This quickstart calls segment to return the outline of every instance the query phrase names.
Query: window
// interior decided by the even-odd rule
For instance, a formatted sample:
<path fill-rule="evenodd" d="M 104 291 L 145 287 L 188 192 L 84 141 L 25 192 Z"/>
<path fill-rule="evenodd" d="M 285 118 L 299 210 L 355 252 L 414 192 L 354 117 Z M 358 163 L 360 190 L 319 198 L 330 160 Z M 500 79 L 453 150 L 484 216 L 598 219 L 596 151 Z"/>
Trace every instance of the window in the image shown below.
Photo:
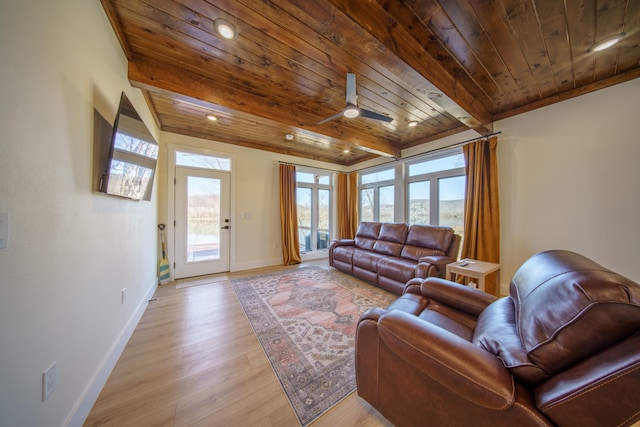
<path fill-rule="evenodd" d="M 457 234 L 463 235 L 465 186 L 464 157 L 460 149 L 456 149 L 445 153 L 435 158 L 424 157 L 423 159 L 407 164 L 407 206 L 408 224 L 427 224 L 448 226 L 453 228 Z"/>
<path fill-rule="evenodd" d="M 372 221 L 393 222 L 395 219 L 395 170 L 393 167 L 387 169 L 379 170 L 361 175 L 360 180 L 360 200 L 359 213 L 360 221 Z"/>
<path fill-rule="evenodd" d="M 176 166 L 183 166 L 214 170 L 227 171 L 231 171 L 231 158 L 226 158 L 201 154 L 176 151 Z"/>
<path fill-rule="evenodd" d="M 330 172 L 300 171 L 296 172 L 297 192 L 298 229 L 300 250 L 302 254 L 327 250 L 330 241 L 331 229 L 331 214 L 332 208 L 331 203 L 332 197 L 331 176 Z"/>

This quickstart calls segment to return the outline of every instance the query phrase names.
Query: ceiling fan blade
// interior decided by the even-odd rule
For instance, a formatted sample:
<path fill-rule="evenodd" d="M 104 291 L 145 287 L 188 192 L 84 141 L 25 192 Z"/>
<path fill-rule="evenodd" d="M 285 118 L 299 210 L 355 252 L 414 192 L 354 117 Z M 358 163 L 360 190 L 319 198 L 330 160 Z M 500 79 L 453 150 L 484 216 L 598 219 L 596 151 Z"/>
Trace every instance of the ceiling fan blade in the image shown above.
<path fill-rule="evenodd" d="M 317 123 L 316 124 L 316 125 L 320 125 L 325 123 L 343 116 L 343 112 L 339 112 L 341 113 L 338 113 Z"/>
<path fill-rule="evenodd" d="M 346 86 L 346 104 L 352 104 L 357 106 L 356 82 L 356 78 L 354 73 L 347 73 Z"/>
<path fill-rule="evenodd" d="M 371 111 L 360 108 L 360 116 L 363 117 L 387 122 L 391 122 L 393 119 L 390 117 Z"/>

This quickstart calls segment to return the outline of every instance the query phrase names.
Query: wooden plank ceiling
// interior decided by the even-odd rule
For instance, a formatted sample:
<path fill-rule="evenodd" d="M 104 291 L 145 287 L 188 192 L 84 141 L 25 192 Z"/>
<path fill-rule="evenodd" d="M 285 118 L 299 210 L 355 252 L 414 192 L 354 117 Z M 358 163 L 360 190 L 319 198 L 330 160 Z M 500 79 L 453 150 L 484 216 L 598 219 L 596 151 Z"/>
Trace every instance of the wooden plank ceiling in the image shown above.
<path fill-rule="evenodd" d="M 428 142 L 472 128 L 483 134 L 491 132 L 494 121 L 632 79 L 640 76 L 640 0 L 299 0 L 100 0 L 129 61 L 129 79 L 134 86 L 142 89 L 161 130 L 349 166 L 377 156 L 399 157 L 402 149 Z M 347 72 L 356 74 L 358 106 L 393 118 L 390 123 L 361 117 L 339 118 L 320 125 L 316 124 L 344 109 Z M 239 34 L 235 40 L 225 40 L 214 31 L 213 20 L 223 17 L 235 25 Z M 606 51 L 590 52 L 593 43 L 624 32 L 624 40 Z M 206 114 L 215 114 L 217 121 L 206 120 Z"/>

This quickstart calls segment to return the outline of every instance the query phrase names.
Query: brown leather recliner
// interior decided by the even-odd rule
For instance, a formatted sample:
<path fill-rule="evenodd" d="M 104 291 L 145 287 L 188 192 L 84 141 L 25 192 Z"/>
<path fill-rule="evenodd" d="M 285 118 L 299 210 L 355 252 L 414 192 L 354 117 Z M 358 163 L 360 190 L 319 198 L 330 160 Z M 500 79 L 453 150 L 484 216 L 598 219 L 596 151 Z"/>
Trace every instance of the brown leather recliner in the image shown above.
<path fill-rule="evenodd" d="M 409 282 L 404 294 L 386 309 L 370 309 L 359 320 L 356 341 L 356 377 L 359 394 L 396 426 L 623 426 L 640 420 L 640 285 L 599 265 L 583 256 L 567 251 L 549 251 L 534 255 L 521 266 L 510 283 L 510 296 L 498 299 L 480 291 L 437 278 L 414 279 Z"/>

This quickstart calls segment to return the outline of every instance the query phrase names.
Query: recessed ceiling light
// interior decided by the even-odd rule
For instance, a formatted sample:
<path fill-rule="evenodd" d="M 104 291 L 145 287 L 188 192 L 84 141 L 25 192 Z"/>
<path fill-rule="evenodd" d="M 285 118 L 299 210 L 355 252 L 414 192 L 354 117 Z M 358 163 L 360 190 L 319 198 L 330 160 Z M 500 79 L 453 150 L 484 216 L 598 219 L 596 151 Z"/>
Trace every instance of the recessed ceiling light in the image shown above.
<path fill-rule="evenodd" d="M 350 153 L 350 149 L 349 148 L 345 148 L 344 150 L 343 148 L 343 152 L 344 154 L 348 154 Z"/>
<path fill-rule="evenodd" d="M 410 127 L 414 127 L 419 123 L 416 121 L 411 121 L 407 123 L 407 126 Z"/>
<path fill-rule="evenodd" d="M 213 114 L 207 114 L 206 117 L 208 120 L 213 121 L 217 121 L 218 119 L 218 117 Z"/>
<path fill-rule="evenodd" d="M 285 136 L 286 140 L 289 140 L 290 141 L 294 139 L 294 136 L 291 134 L 286 134 Z"/>
<path fill-rule="evenodd" d="M 598 52 L 606 49 L 616 44 L 623 39 L 626 35 L 625 33 L 621 33 L 603 40 L 595 44 L 588 49 L 588 52 Z"/>
<path fill-rule="evenodd" d="M 233 40 L 237 38 L 238 34 L 236 29 L 234 25 L 229 21 L 223 18 L 218 18 L 214 20 L 213 26 L 217 34 L 218 34 L 222 37 L 228 40 Z"/>

